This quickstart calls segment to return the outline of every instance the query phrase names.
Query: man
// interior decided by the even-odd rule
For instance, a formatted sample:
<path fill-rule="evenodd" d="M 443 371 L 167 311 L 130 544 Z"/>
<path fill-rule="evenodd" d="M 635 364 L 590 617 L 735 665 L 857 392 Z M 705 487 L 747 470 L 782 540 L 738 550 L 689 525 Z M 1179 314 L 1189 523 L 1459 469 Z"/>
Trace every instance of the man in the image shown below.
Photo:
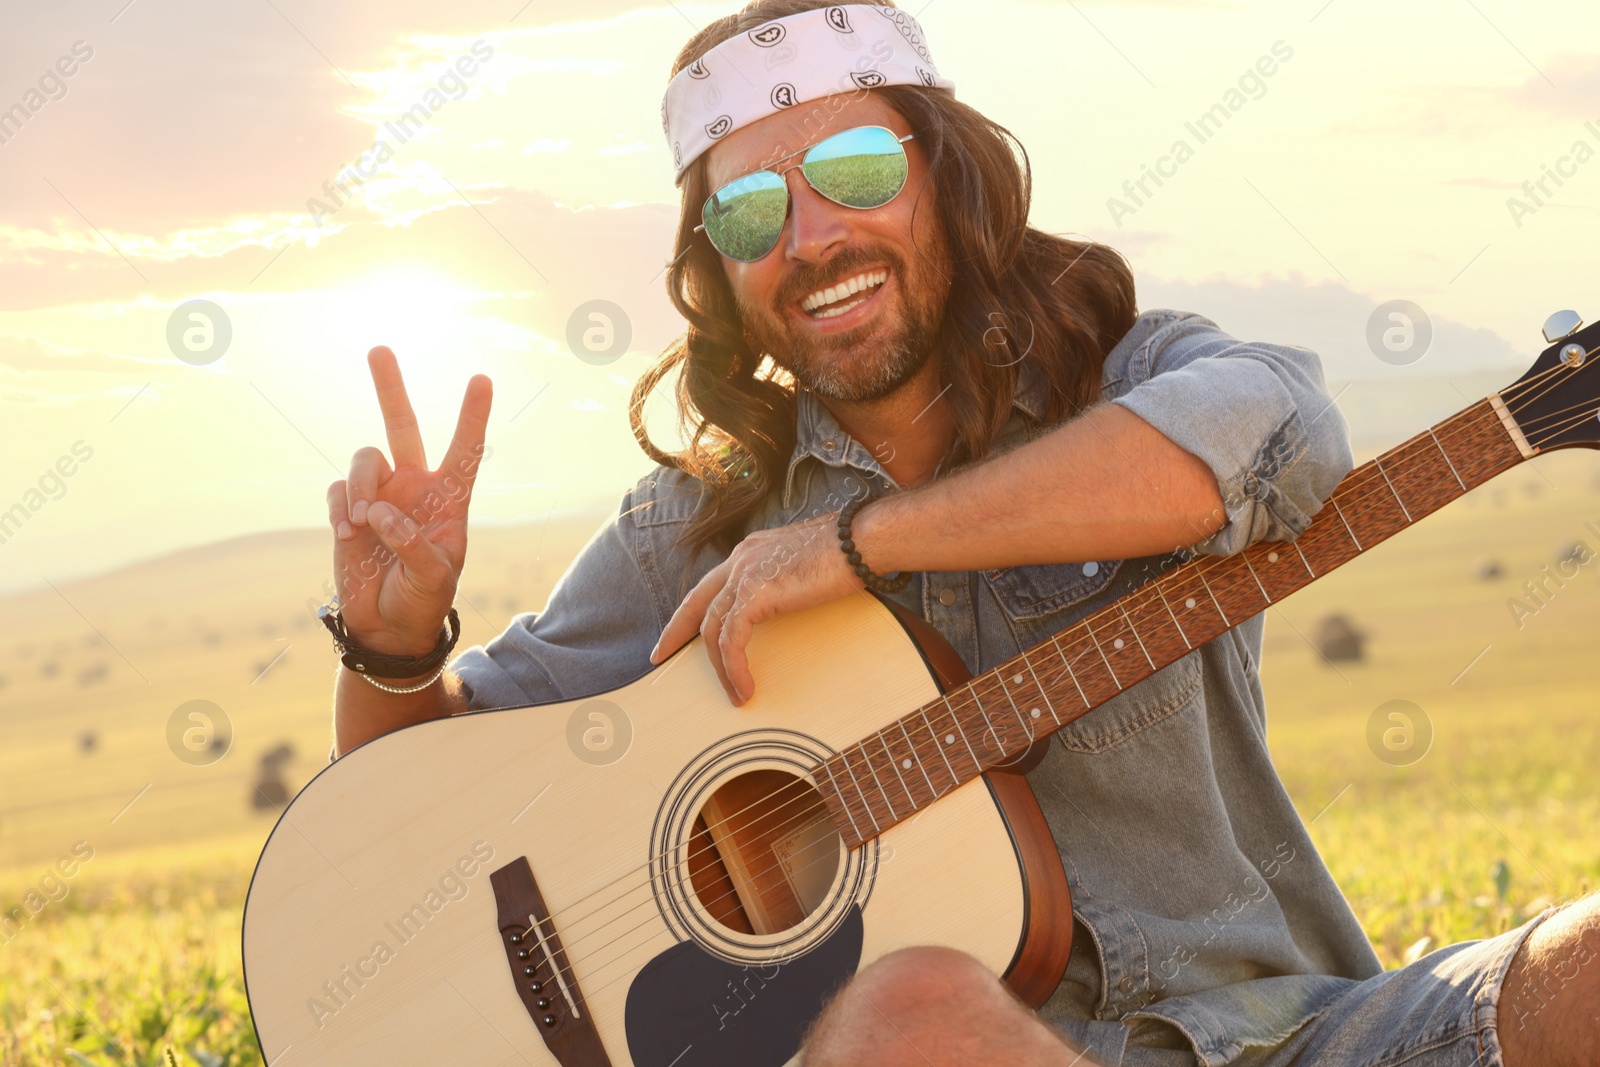
<path fill-rule="evenodd" d="M 474 377 L 444 466 L 429 472 L 393 355 L 381 347 L 370 358 L 395 463 L 366 448 L 328 494 L 344 625 L 360 646 L 430 665 L 390 685 L 343 670 L 335 691 L 337 751 L 408 724 L 456 712 L 577 698 L 634 680 L 699 631 L 731 701 L 742 704 L 759 686 L 743 656 L 752 628 L 768 618 L 874 588 L 935 624 L 973 671 L 985 670 L 1123 595 L 1188 550 L 1219 555 L 1299 535 L 1352 464 L 1345 431 L 1309 350 L 1234 341 L 1198 315 L 1134 312 L 1131 276 L 1114 252 L 1027 228 L 1028 184 L 1003 130 L 955 100 L 913 18 L 889 6 L 759 2 L 700 31 L 680 55 L 662 112 L 685 201 L 668 288 L 691 328 L 635 390 L 634 428 L 659 467 L 637 485 L 560 581 L 545 612 L 521 614 L 498 638 L 433 668 L 465 553 L 467 501 L 489 409 L 489 381 Z M 898 951 L 867 966 L 830 1002 L 806 1041 L 806 1064 L 1074 1064 L 1081 1048 L 1102 1064 L 1573 1064 L 1594 1062 L 1600 913 L 1592 898 L 1493 939 L 1449 947 L 1386 975 L 1271 768 L 1258 676 L 1263 621 L 1251 618 L 1059 731 L 1030 775 L 1074 891 L 1075 948 L 1063 982 L 1036 1016 L 970 956 L 934 946 Z M 683 455 L 663 455 L 642 431 L 642 400 L 674 368 L 691 445 Z M 855 514 L 847 558 L 833 534 L 839 502 L 865 487 L 875 498 Z M 376 580 L 348 584 L 342 576 L 376 551 L 388 562 Z"/>

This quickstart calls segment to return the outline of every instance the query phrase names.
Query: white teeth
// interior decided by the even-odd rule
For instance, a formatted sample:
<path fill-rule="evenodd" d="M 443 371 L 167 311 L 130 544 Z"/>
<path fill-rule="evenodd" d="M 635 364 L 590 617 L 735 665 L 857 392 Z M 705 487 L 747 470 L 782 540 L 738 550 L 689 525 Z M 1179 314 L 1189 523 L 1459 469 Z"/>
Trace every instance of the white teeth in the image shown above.
<path fill-rule="evenodd" d="M 837 285 L 814 293 L 802 301 L 802 308 L 807 312 L 813 312 L 817 308 L 843 299 L 857 292 L 883 284 L 887 278 L 887 271 L 880 270 L 861 274 Z M 847 307 L 813 317 L 831 317 L 849 308 Z M 861 302 L 856 301 L 848 306 L 852 307 Z"/>
<path fill-rule="evenodd" d="M 814 314 L 813 318 L 826 318 L 835 317 L 844 313 L 864 302 L 868 298 L 864 297 L 836 308 Z"/>

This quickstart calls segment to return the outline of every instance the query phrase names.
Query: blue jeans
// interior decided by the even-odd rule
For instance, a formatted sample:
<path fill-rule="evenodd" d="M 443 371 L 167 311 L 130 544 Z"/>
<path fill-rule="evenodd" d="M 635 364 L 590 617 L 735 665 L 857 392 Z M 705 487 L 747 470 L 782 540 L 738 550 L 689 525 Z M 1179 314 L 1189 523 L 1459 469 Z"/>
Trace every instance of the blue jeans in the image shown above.
<path fill-rule="evenodd" d="M 1500 996 L 1513 958 L 1535 927 L 1559 909 L 1549 908 L 1523 925 L 1498 936 L 1446 946 L 1408 965 L 1359 982 L 1334 995 L 1298 1030 L 1280 1045 L 1247 1048 L 1231 1067 L 1503 1067 L 1499 1031 L 1517 1025 L 1517 1020 L 1496 1018 Z M 1132 1029 L 1118 1023 L 1090 1024 L 1088 1052 L 1106 1067 L 1195 1064 L 1193 1053 L 1170 1047 L 1182 1043 L 1179 1034 L 1148 1024 Z M 1157 1044 L 1168 1048 L 1135 1047 Z"/>

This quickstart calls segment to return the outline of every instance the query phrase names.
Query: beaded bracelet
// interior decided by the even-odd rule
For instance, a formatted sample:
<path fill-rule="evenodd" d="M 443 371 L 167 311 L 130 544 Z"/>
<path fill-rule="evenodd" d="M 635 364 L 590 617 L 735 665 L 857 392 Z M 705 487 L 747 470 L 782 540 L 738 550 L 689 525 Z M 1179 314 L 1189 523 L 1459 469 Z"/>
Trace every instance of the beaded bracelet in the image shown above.
<path fill-rule="evenodd" d="M 864 496 L 851 501 L 841 510 L 838 520 L 838 534 L 841 549 L 857 575 L 861 578 L 868 589 L 878 593 L 891 594 L 903 590 L 911 580 L 912 572 L 895 572 L 889 576 L 878 576 L 864 562 L 853 541 L 851 528 L 855 515 L 863 506 L 874 498 Z"/>

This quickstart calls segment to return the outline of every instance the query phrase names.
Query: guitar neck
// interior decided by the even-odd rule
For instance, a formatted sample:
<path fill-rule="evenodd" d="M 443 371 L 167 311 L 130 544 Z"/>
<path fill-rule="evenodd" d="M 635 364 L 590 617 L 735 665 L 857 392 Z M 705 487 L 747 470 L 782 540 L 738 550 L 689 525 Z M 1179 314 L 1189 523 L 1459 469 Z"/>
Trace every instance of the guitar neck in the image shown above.
<path fill-rule="evenodd" d="M 1294 542 L 1259 542 L 1231 556 L 1200 556 L 1162 573 L 1113 603 L 844 750 L 813 769 L 813 776 L 848 847 L 859 846 L 985 771 L 1017 761 L 1035 743 L 1215 637 L 1534 454 L 1497 393 L 1349 472 L 1307 529 Z"/>

